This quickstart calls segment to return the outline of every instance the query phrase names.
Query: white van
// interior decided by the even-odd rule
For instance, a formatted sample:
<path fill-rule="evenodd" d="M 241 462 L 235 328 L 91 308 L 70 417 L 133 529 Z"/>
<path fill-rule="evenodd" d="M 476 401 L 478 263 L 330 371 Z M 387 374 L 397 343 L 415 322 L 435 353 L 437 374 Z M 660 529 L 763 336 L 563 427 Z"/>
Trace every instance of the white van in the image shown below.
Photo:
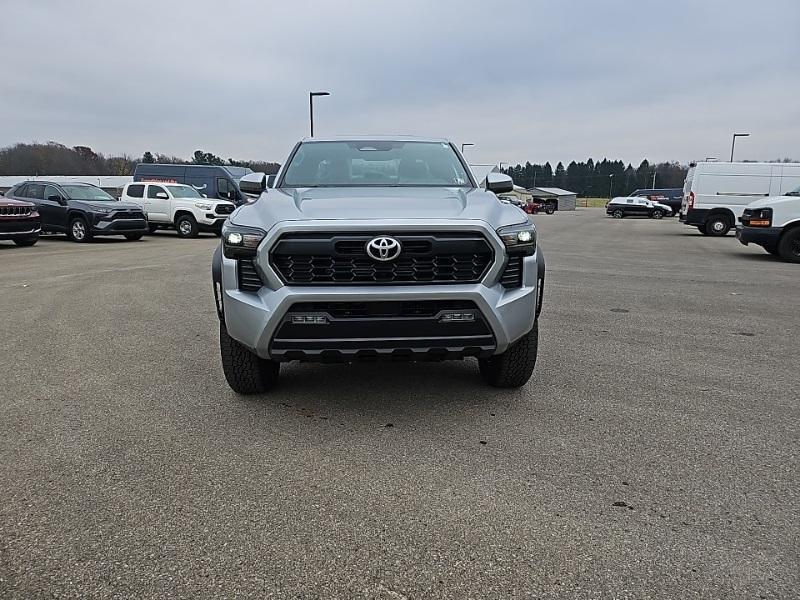
<path fill-rule="evenodd" d="M 780 196 L 757 200 L 746 207 L 736 231 L 736 236 L 742 244 L 747 245 L 753 243 L 761 246 L 768 252 L 789 262 L 800 263 L 800 186 L 796 190 L 787 192 Z"/>
<path fill-rule="evenodd" d="M 800 186 L 800 163 L 742 163 L 701 162 L 691 164 L 684 185 L 683 198 L 680 214 L 680 221 L 698 228 L 703 235 L 724 236 L 733 228 L 747 205 L 759 199 L 772 196 L 779 196 Z"/>
<path fill-rule="evenodd" d="M 210 199 L 203 196 L 192 186 L 175 183 L 135 182 L 126 184 L 123 189 L 121 200 L 138 204 L 146 213 L 151 234 L 158 229 L 174 228 L 180 237 L 196 237 L 201 231 L 214 233 L 220 235 L 222 225 L 236 207 L 232 201 Z"/>

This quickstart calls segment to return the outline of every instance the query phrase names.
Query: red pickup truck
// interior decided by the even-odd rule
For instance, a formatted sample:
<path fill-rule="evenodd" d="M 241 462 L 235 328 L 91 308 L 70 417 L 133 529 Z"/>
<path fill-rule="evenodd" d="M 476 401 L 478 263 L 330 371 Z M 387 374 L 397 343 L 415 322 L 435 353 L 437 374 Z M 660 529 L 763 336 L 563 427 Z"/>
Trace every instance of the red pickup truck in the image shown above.
<path fill-rule="evenodd" d="M 0 240 L 12 240 L 17 246 L 32 246 L 37 242 L 41 231 L 41 225 L 40 216 L 35 205 L 29 202 L 14 200 L 0 196 Z"/>

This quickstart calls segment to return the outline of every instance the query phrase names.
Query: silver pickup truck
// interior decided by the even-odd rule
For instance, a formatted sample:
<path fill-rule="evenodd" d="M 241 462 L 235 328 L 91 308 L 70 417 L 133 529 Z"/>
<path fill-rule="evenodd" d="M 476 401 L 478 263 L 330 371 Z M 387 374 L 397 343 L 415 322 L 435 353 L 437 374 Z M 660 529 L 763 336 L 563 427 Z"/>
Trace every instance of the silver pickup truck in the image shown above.
<path fill-rule="evenodd" d="M 223 372 L 231 388 L 239 394 L 263 393 L 276 383 L 282 361 L 348 362 L 381 360 L 432 360 L 478 358 L 480 374 L 492 386 L 512 388 L 524 385 L 533 373 L 538 347 L 538 319 L 542 304 L 545 269 L 534 226 L 520 208 L 500 201 L 495 194 L 512 191 L 512 179 L 500 173 L 489 173 L 483 190 L 456 147 L 445 139 L 401 137 L 308 138 L 296 144 L 270 189 L 263 174 L 246 175 L 239 184 L 243 192 L 259 196 L 255 202 L 239 207 L 224 225 L 221 243 L 213 258 L 212 275 L 219 322 Z"/>

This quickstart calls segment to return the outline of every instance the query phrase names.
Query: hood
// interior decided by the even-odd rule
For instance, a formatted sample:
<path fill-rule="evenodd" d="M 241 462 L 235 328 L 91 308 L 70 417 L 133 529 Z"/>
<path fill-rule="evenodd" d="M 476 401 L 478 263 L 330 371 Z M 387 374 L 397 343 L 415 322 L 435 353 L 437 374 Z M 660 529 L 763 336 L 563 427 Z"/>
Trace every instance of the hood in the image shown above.
<path fill-rule="evenodd" d="M 768 197 L 757 200 L 747 205 L 747 208 L 763 208 L 783 204 L 792 204 L 796 203 L 800 204 L 800 197 L 796 196 L 771 196 L 773 197 Z"/>
<path fill-rule="evenodd" d="M 101 201 L 95 202 L 84 200 L 76 200 L 72 199 L 68 201 L 68 205 L 72 207 L 82 208 L 89 211 L 98 210 L 102 211 L 115 210 L 134 210 L 141 211 L 141 206 L 128 202 L 117 202 Z"/>
<path fill-rule="evenodd" d="M 17 200 L 10 198 L 5 197 L 0 195 L 0 206 L 10 206 L 33 207 L 35 204 L 25 201 Z"/>
<path fill-rule="evenodd" d="M 387 219 L 454 220 L 480 220 L 490 224 L 494 228 L 527 221 L 527 215 L 516 206 L 500 202 L 495 195 L 482 189 L 406 187 L 389 187 L 361 188 L 343 187 L 339 188 L 292 188 L 270 189 L 254 203 L 240 207 L 231 217 L 232 222 L 247 225 L 254 225 L 259 222 L 262 228 L 269 229 L 275 222 L 298 220 L 383 220 Z"/>

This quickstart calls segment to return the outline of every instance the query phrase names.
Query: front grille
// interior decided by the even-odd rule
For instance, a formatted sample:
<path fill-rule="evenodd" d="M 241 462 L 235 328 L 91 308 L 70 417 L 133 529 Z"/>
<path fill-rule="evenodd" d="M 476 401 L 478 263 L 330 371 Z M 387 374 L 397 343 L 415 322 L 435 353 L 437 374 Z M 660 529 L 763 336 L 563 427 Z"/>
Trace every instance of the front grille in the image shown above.
<path fill-rule="evenodd" d="M 428 300 L 424 301 L 393 301 L 349 302 L 340 301 L 328 302 L 300 302 L 292 305 L 290 312 L 313 313 L 324 312 L 335 318 L 341 319 L 352 318 L 426 317 L 432 317 L 444 310 L 461 310 L 478 309 L 474 302 L 466 300 L 449 300 L 435 301 Z"/>
<path fill-rule="evenodd" d="M 387 234 L 378 232 L 349 234 L 339 233 L 287 234 L 280 238 L 270 254 L 271 264 L 286 283 L 302 285 L 351 284 L 414 284 L 437 283 L 474 283 L 480 281 L 488 269 L 493 259 L 493 250 L 482 234 L 470 232 L 410 233 Z M 389 235 L 400 242 L 402 249 L 398 258 L 389 262 L 378 262 L 366 254 L 366 244 L 378 235 Z"/>
<path fill-rule="evenodd" d="M 247 259 L 239 259 L 237 262 L 237 274 L 238 286 L 241 291 L 252 292 L 258 292 L 263 284 L 259 275 L 252 261 Z"/>
<path fill-rule="evenodd" d="M 111 217 L 113 220 L 120 219 L 132 220 L 135 219 L 144 219 L 144 213 L 139 211 L 117 211 L 112 213 Z"/>
<path fill-rule="evenodd" d="M 0 216 L 8 217 L 11 216 L 30 216 L 33 207 L 27 206 L 21 206 L 11 205 L 9 206 L 0 206 Z"/>
<path fill-rule="evenodd" d="M 508 257 L 508 262 L 501 276 L 500 283 L 506 288 L 517 288 L 522 286 L 523 262 L 523 255 L 513 255 L 513 254 Z"/>
<path fill-rule="evenodd" d="M 215 206 L 215 213 L 224 215 L 231 214 L 235 210 L 235 206 L 224 204 Z"/>

